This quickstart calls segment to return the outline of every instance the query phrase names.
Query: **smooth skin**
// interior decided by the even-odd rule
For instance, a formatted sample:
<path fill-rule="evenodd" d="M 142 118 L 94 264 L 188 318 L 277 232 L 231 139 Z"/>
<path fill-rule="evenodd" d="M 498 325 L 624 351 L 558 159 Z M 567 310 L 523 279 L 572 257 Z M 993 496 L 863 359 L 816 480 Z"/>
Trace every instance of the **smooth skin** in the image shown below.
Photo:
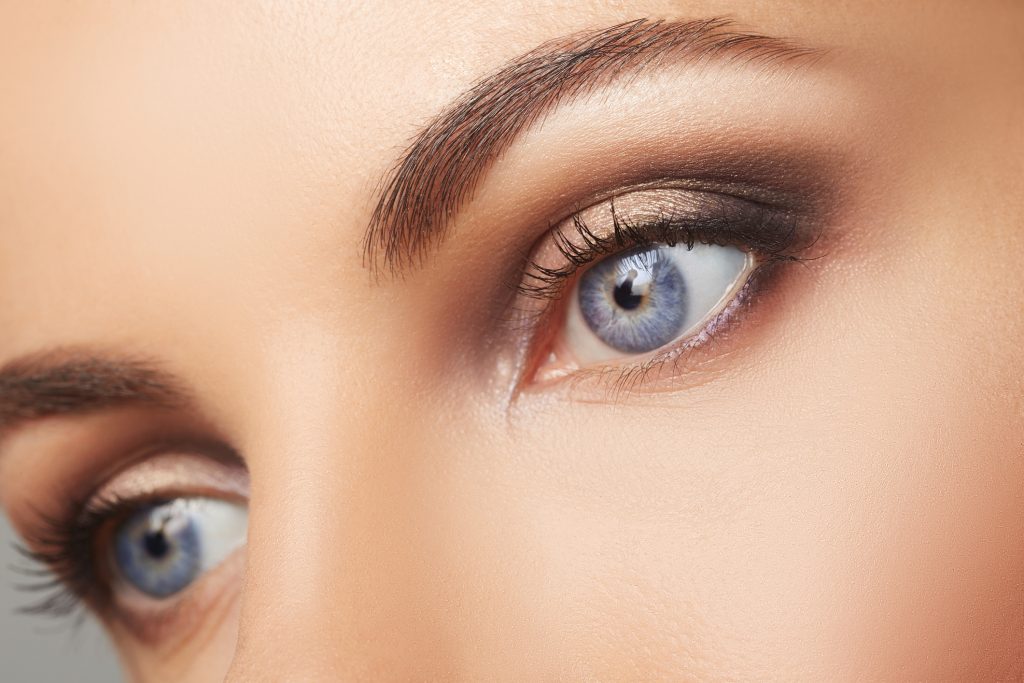
<path fill-rule="evenodd" d="M 165 628 L 138 629 L 109 614 L 104 620 L 131 677 L 148 681 L 542 680 L 1022 680 L 1024 672 L 1024 11 L 1020 2 L 714 2 L 7 2 L 0 9 L 0 363 L 51 349 L 77 348 L 152 358 L 188 386 L 196 402 L 188 411 L 131 406 L 26 423 L 7 434 L 0 454 L 0 497 L 15 526 L 29 536 L 35 508 L 56 509 L 60 491 L 110 475 L 123 435 L 185 432 L 228 442 L 244 459 L 251 483 L 248 545 L 198 582 L 186 615 Z M 815 258 L 790 266 L 697 361 L 661 373 L 656 382 L 616 392 L 598 380 L 531 382 L 508 368 L 521 341 L 496 324 L 522 249 L 540 240 L 565 205 L 615 188 L 617 168 L 656 156 L 691 158 L 719 145 L 736 151 L 796 144 L 824 162 L 833 192 Z M 820 63 L 794 73 L 729 66 L 662 70 L 558 108 L 514 143 L 487 172 L 435 253 L 401 277 L 372 276 L 362 242 L 383 179 L 417 131 L 474 82 L 545 41 L 642 17 L 685 20 L 725 15 L 752 30 L 828 51 Z"/>

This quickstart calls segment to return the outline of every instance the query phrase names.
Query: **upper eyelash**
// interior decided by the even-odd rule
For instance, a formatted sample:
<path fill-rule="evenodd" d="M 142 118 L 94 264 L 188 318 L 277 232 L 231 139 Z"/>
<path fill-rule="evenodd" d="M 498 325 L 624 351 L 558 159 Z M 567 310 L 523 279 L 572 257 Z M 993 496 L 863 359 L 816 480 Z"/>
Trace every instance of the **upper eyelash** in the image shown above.
<path fill-rule="evenodd" d="M 15 566 L 11 570 L 33 580 L 29 583 L 16 584 L 15 589 L 25 592 L 47 594 L 38 600 L 19 608 L 18 612 L 23 614 L 66 617 L 76 614 L 84 603 L 101 610 L 109 596 L 106 584 L 100 579 L 95 547 L 97 533 L 105 526 L 139 504 L 138 500 L 112 499 L 73 504 L 72 509 L 78 511 L 65 520 L 37 513 L 37 531 L 27 538 L 25 544 L 16 543 L 15 548 L 19 555 L 31 563 L 29 567 Z"/>
<path fill-rule="evenodd" d="M 601 257 L 632 247 L 661 243 L 670 246 L 685 244 L 689 250 L 698 242 L 723 245 L 732 244 L 753 250 L 766 261 L 802 260 L 797 245 L 799 232 L 795 221 L 789 216 L 748 200 L 744 200 L 746 214 L 738 228 L 734 207 L 726 207 L 726 198 L 718 202 L 709 202 L 720 210 L 685 217 L 662 215 L 653 220 L 633 224 L 616 213 L 614 199 L 609 203 L 613 229 L 611 235 L 603 237 L 590 228 L 579 212 L 571 217 L 575 240 L 560 230 L 553 230 L 553 242 L 565 261 L 565 265 L 554 268 L 530 260 L 517 290 L 525 296 L 540 299 L 555 299 L 561 294 L 566 282 L 582 268 Z M 781 220 L 786 223 L 782 226 L 776 224 Z"/>

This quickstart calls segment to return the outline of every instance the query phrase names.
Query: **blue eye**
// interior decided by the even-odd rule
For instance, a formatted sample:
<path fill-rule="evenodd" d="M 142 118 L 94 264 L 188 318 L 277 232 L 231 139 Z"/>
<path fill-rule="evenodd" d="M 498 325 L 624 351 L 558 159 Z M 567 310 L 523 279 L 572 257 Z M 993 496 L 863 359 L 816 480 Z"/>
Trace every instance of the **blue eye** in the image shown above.
<path fill-rule="evenodd" d="M 159 599 L 167 598 L 185 589 L 205 572 L 218 564 L 245 541 L 247 522 L 246 506 L 216 499 L 199 497 L 177 499 L 149 504 L 139 509 L 121 523 L 113 535 L 113 560 L 116 572 L 129 584 L 146 595 Z"/>
<path fill-rule="evenodd" d="M 750 256 L 738 248 L 695 243 L 691 249 L 685 245 L 656 245 L 637 248 L 606 258 L 585 272 L 579 281 L 570 308 L 566 334 L 567 345 L 579 361 L 583 363 L 648 353 L 699 330 L 699 326 L 721 308 L 749 268 Z"/>

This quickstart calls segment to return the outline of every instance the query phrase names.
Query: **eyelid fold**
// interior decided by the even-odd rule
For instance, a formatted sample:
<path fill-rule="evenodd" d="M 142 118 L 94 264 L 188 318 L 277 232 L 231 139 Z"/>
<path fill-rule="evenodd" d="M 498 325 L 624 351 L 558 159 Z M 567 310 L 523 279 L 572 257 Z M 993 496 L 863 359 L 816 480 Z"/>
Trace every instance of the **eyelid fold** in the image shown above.
<path fill-rule="evenodd" d="M 118 473 L 95 492 L 94 498 L 129 500 L 157 494 L 161 491 L 176 490 L 214 490 L 243 499 L 249 496 L 249 476 L 246 469 L 235 463 L 225 463 L 207 456 L 191 452 L 169 452 L 149 457 Z"/>

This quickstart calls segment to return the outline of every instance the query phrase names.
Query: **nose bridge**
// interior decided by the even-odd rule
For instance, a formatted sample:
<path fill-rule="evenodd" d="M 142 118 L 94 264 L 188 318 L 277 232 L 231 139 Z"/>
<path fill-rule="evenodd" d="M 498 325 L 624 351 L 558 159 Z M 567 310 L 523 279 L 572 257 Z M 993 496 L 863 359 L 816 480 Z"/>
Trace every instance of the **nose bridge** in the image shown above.
<path fill-rule="evenodd" d="M 431 524 L 423 481 L 428 480 L 424 432 L 430 417 L 408 407 L 409 400 L 379 373 L 368 375 L 376 360 L 353 355 L 352 346 L 321 330 L 306 334 L 292 330 L 280 344 L 267 344 L 270 370 L 264 374 L 264 397 L 255 400 L 249 442 L 242 447 L 250 464 L 252 490 L 247 564 L 237 650 L 229 680 L 293 680 L 394 679 L 430 675 L 431 662 L 445 662 L 448 639 L 435 615 L 445 599 L 434 582 L 429 537 L 422 527 Z"/>

